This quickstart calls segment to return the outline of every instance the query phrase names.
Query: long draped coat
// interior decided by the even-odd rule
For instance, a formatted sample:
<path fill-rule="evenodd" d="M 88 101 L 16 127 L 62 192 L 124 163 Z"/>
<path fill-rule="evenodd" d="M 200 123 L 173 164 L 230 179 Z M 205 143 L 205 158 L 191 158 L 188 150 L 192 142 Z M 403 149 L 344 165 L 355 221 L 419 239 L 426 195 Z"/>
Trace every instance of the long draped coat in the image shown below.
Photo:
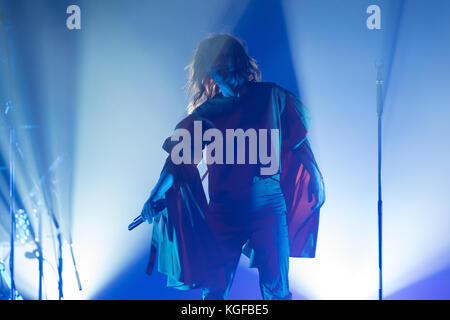
<path fill-rule="evenodd" d="M 168 277 L 167 286 L 183 290 L 202 287 L 214 274 L 214 261 L 219 253 L 211 231 L 206 221 L 206 216 L 208 212 L 208 203 L 197 166 L 193 164 L 174 165 L 171 161 L 169 156 L 165 164 L 176 176 L 173 186 L 166 192 L 167 207 L 158 218 L 154 219 L 150 255 L 146 274 L 151 274 L 157 261 L 157 270 Z M 280 154 L 281 167 L 280 180 L 281 187 L 286 200 L 288 232 L 291 257 L 314 258 L 317 244 L 320 208 L 324 201 L 324 197 L 319 197 L 319 193 L 324 194 L 324 183 L 308 141 L 302 125 L 297 123 L 290 127 L 290 139 L 295 138 L 302 140 L 293 148 L 287 148 L 281 147 Z M 277 99 L 286 105 L 286 109 L 299 110 L 301 103 L 293 94 L 286 90 L 282 90 L 278 87 Z M 310 178 L 313 174 L 311 168 L 315 168 L 320 175 L 319 179 L 315 179 L 316 186 L 313 196 L 308 196 L 308 187 Z M 252 263 L 252 249 L 247 243 L 243 248 L 243 253 L 250 258 L 250 267 L 254 267 Z M 164 147 L 165 151 L 170 151 L 166 140 Z"/>

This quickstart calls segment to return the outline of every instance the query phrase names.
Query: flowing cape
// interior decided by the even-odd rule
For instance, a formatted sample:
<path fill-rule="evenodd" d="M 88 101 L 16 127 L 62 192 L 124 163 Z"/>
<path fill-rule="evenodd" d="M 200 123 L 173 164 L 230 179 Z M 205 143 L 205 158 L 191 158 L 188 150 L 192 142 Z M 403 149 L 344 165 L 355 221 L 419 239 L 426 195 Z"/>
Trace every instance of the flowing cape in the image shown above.
<path fill-rule="evenodd" d="M 159 218 L 154 221 L 149 263 L 147 269 L 147 274 L 151 274 L 157 261 L 157 270 L 168 277 L 167 286 L 183 290 L 203 287 L 212 276 L 217 281 L 221 281 L 222 277 L 216 274 L 215 262 L 218 253 L 217 246 L 206 221 L 208 206 L 206 197 L 198 169 L 195 165 L 173 165 L 168 157 L 166 164 L 176 177 L 174 184 L 165 194 L 169 206 L 163 211 Z M 286 200 L 288 231 L 291 257 L 314 258 L 316 251 L 320 208 L 323 203 L 324 199 L 319 200 L 318 192 L 324 192 L 324 186 L 322 176 L 312 197 L 308 197 L 308 186 L 311 175 L 305 168 L 313 166 L 320 172 L 309 144 L 306 138 L 301 145 L 292 150 L 281 152 L 281 171 L 280 182 Z M 250 266 L 255 267 L 252 263 L 252 249 L 247 243 L 243 248 L 243 253 L 250 257 Z"/>

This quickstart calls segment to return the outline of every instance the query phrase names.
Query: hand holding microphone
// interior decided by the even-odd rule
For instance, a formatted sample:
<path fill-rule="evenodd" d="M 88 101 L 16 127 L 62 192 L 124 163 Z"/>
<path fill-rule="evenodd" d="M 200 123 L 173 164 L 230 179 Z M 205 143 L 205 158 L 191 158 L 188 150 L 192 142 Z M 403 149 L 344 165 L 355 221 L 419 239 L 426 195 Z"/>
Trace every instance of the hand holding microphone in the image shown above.
<path fill-rule="evenodd" d="M 165 208 L 165 205 L 162 203 L 166 200 L 162 198 L 158 200 L 153 199 L 156 198 L 151 196 L 149 198 L 144 205 L 144 206 L 141 212 L 141 215 L 144 220 L 151 224 L 154 218 L 160 215 L 161 211 Z"/>
<path fill-rule="evenodd" d="M 136 217 L 132 223 L 128 226 L 128 230 L 132 230 L 138 226 L 145 221 L 147 221 L 151 224 L 154 218 L 160 215 L 161 211 L 167 207 L 167 200 L 163 196 L 168 189 L 173 185 L 174 180 L 173 176 L 165 166 L 162 171 L 159 179 L 151 193 L 149 198 L 144 205 L 143 209 L 140 216 Z"/>
<path fill-rule="evenodd" d="M 137 227 L 145 221 L 149 222 L 151 224 L 154 218 L 160 215 L 162 210 L 164 210 L 167 206 L 167 201 L 164 197 L 158 200 L 153 200 L 152 195 L 146 202 L 140 215 L 134 219 L 132 223 L 128 226 L 128 230 L 130 231 Z"/>

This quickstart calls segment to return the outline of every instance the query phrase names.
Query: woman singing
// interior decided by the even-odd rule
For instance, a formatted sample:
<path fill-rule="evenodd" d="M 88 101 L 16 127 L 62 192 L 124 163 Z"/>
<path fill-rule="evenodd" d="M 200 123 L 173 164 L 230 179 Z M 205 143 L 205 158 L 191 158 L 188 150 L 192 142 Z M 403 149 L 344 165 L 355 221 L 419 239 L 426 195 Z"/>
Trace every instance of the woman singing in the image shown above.
<path fill-rule="evenodd" d="M 260 72 L 254 59 L 250 57 L 239 40 L 229 34 L 217 34 L 202 41 L 194 52 L 189 68 L 190 76 L 188 84 L 191 100 L 188 109 L 189 115 L 178 124 L 174 134 L 165 141 L 163 148 L 169 155 L 160 177 L 142 211 L 142 216 L 150 223 L 154 221 L 151 259 L 148 272 L 150 273 L 156 258 L 156 248 L 159 247 L 158 270 L 168 275 L 168 285 L 180 289 L 203 288 L 203 299 L 226 299 L 242 252 L 249 256 L 251 266 L 258 269 L 261 294 L 264 299 L 291 299 L 288 280 L 289 257 L 314 257 L 317 237 L 319 210 L 324 201 L 324 189 L 321 175 L 306 137 L 308 127 L 304 107 L 294 94 L 273 83 L 260 82 Z M 209 204 L 207 203 L 196 165 L 202 160 L 201 149 L 205 149 L 208 177 Z M 167 203 L 167 208 L 162 214 L 154 207 L 163 198 Z M 190 136 L 193 141 L 185 142 Z"/>

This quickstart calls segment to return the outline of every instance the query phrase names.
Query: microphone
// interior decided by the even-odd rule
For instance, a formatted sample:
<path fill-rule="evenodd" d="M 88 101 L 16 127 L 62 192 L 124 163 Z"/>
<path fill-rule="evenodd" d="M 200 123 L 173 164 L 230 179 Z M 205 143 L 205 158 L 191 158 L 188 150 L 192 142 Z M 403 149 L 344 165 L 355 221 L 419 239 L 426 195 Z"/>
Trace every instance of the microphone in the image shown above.
<path fill-rule="evenodd" d="M 376 88 L 377 86 L 377 114 L 378 116 L 382 116 L 383 112 L 383 92 L 382 94 L 383 86 L 383 81 L 382 72 L 384 65 L 383 61 L 382 60 L 380 61 L 375 63 L 375 64 L 377 71 Z"/>
<path fill-rule="evenodd" d="M 158 213 L 165 209 L 167 206 L 167 200 L 165 199 L 161 199 L 151 203 L 152 209 L 155 213 Z M 129 224 L 128 229 L 130 231 L 131 231 L 135 228 L 141 224 L 145 221 L 142 215 L 140 215 L 134 219 L 132 223 Z"/>

